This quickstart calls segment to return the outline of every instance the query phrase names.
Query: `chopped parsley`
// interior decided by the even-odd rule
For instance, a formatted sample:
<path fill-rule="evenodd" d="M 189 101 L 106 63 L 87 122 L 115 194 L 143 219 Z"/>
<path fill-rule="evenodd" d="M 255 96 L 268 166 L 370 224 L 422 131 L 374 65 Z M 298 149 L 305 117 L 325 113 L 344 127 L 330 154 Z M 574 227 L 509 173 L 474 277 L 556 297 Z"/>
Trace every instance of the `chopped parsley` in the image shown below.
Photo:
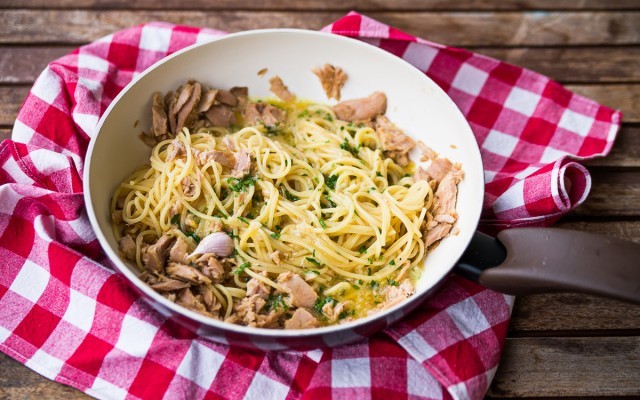
<path fill-rule="evenodd" d="M 196 233 L 192 232 L 185 232 L 185 234 L 187 237 L 191 237 L 196 243 L 199 243 L 201 239 Z"/>
<path fill-rule="evenodd" d="M 379 171 L 377 171 L 376 174 L 376 176 L 381 177 L 383 176 L 381 172 Z"/>
<path fill-rule="evenodd" d="M 227 179 L 227 183 L 230 185 L 230 189 L 235 192 L 242 192 L 246 191 L 249 187 L 254 185 L 256 178 L 254 177 L 245 177 L 240 179 L 231 177 Z"/>
<path fill-rule="evenodd" d="M 300 200 L 299 197 L 292 194 L 288 191 L 287 191 L 285 187 L 281 186 L 280 189 L 280 191 L 283 197 L 284 197 L 288 200 L 293 202 L 296 201 Z"/>
<path fill-rule="evenodd" d="M 232 232 L 226 232 L 228 236 L 229 236 L 233 239 L 239 238 L 239 236 L 235 234 L 231 231 Z"/>
<path fill-rule="evenodd" d="M 247 219 L 241 216 L 236 217 L 242 222 L 248 224 L 250 223 Z"/>
<path fill-rule="evenodd" d="M 393 286 L 399 286 L 398 282 L 394 281 L 396 280 L 391 279 L 387 279 L 388 285 Z"/>
<path fill-rule="evenodd" d="M 298 118 L 301 118 L 309 116 L 309 111 L 307 110 L 306 110 L 302 111 L 302 112 L 298 114 Z"/>
<path fill-rule="evenodd" d="M 326 223 L 324 219 L 319 219 L 319 223 L 323 229 L 326 229 L 327 227 Z"/>
<path fill-rule="evenodd" d="M 234 274 L 238 275 L 242 273 L 246 268 L 250 266 L 250 262 L 245 262 L 236 268 L 233 272 Z"/>
<path fill-rule="evenodd" d="M 178 225 L 180 221 L 180 214 L 174 214 L 170 221 L 171 224 L 174 225 Z"/>
<path fill-rule="evenodd" d="M 306 260 L 317 266 L 321 266 L 321 263 L 314 258 L 310 257 L 306 257 Z"/>
<path fill-rule="evenodd" d="M 346 139 L 345 139 L 343 143 L 340 144 L 340 148 L 351 153 L 352 155 L 357 156 L 361 146 L 359 144 L 357 147 L 353 148 Z"/>
<path fill-rule="evenodd" d="M 357 289 L 355 290 L 360 290 L 360 286 L 353 284 L 351 284 L 352 288 Z"/>
<path fill-rule="evenodd" d="M 327 304 L 333 303 L 334 306 L 337 305 L 338 301 L 328 296 L 324 297 L 318 297 L 314 304 L 314 308 L 318 313 L 322 313 L 322 308 Z"/>
<path fill-rule="evenodd" d="M 359 253 L 361 254 L 365 254 L 367 251 L 367 249 L 365 245 L 362 245 L 358 250 Z"/>
<path fill-rule="evenodd" d="M 325 182 L 326 186 L 333 190 L 335 190 L 338 177 L 337 175 L 330 175 L 332 176 L 325 177 Z"/>
<path fill-rule="evenodd" d="M 338 319 L 341 320 L 347 317 L 347 316 L 354 315 L 354 312 L 352 311 L 343 310 L 338 316 Z"/>
<path fill-rule="evenodd" d="M 373 289 L 377 288 L 379 285 L 377 281 L 373 280 L 369 283 L 369 286 Z"/>
<path fill-rule="evenodd" d="M 270 310 L 278 310 L 276 309 L 281 308 L 285 311 L 289 310 L 289 306 L 285 300 L 282 293 L 279 293 L 275 294 L 270 294 L 267 299 L 266 304 L 267 309 Z"/>
<path fill-rule="evenodd" d="M 331 206 L 331 207 L 335 208 L 337 205 L 336 203 L 332 201 L 329 195 L 327 195 L 325 196 L 327 201 L 328 201 Z"/>
<path fill-rule="evenodd" d="M 394 266 L 396 264 L 394 260 L 392 260 L 389 262 L 389 266 L 390 265 Z"/>
<path fill-rule="evenodd" d="M 271 233 L 270 236 L 274 239 L 280 239 L 280 233 L 274 232 L 275 233 Z"/>

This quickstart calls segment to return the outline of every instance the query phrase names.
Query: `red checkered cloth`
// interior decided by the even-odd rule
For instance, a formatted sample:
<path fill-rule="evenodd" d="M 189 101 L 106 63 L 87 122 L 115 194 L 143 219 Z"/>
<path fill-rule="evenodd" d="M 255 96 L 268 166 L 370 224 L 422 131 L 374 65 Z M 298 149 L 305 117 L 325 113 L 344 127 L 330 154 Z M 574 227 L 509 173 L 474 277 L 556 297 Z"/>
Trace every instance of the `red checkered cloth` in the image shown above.
<path fill-rule="evenodd" d="M 42 375 L 100 398 L 245 398 L 249 399 L 358 398 L 481 399 L 495 373 L 506 334 L 513 298 L 492 292 L 454 275 L 448 278 L 442 289 L 405 320 L 366 340 L 350 346 L 304 352 L 261 352 L 232 348 L 202 339 L 158 314 L 132 293 L 105 259 L 86 218 L 82 197 L 81 172 L 86 149 L 100 115 L 120 90 L 136 75 L 162 57 L 188 45 L 217 38 L 224 32 L 160 23 L 149 23 L 119 32 L 82 47 L 50 64 L 37 80 L 19 114 L 11 138 L 0 145 L 0 339 L 0 349 Z M 610 150 L 620 124 L 621 114 L 570 92 L 539 74 L 464 50 L 427 42 L 353 12 L 324 30 L 361 39 L 407 60 L 437 82 L 453 99 L 467 117 L 482 148 L 487 184 L 482 227 L 494 230 L 510 226 L 548 224 L 584 201 L 591 185 L 588 171 L 574 161 L 604 155 Z"/>

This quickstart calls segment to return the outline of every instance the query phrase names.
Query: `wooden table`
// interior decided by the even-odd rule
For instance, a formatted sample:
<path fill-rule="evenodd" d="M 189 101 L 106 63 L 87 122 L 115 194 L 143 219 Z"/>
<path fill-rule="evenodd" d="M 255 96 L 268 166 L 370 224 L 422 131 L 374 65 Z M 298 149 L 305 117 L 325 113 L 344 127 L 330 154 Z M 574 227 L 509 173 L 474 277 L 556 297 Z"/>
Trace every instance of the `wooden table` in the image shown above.
<path fill-rule="evenodd" d="M 558 224 L 563 227 L 600 233 L 640 243 L 640 0 L 463 0 L 452 2 L 444 0 L 344 0 L 333 3 L 326 0 L 217 0 L 166 1 L 146 0 L 1 0 L 0 15 L 0 139 L 8 138 L 17 112 L 34 80 L 47 63 L 76 47 L 119 29 L 152 20 L 158 20 L 237 31 L 254 28 L 291 27 L 317 29 L 335 20 L 353 8 L 408 32 L 437 42 L 466 48 L 547 74 L 575 91 L 624 111 L 624 125 L 612 153 L 606 158 L 586 163 L 593 176 L 593 189 L 586 203 Z M 489 392 L 490 398 L 623 398 L 640 397 L 640 307 L 584 295 L 556 294 L 519 297 L 516 302 L 507 342 L 499 369 Z M 47 380 L 6 356 L 0 353 L 0 398 L 86 398 L 77 390 Z"/>

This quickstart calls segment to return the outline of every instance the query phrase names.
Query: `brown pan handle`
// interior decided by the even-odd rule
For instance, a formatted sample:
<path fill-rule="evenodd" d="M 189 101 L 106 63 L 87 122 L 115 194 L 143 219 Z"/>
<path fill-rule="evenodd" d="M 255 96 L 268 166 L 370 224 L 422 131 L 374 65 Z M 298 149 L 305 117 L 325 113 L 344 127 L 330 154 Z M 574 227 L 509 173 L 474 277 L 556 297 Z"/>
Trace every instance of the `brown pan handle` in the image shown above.
<path fill-rule="evenodd" d="M 596 294 L 640 304 L 640 245 L 591 233 L 553 228 L 518 228 L 501 231 L 496 238 L 506 250 L 506 258 L 496 266 L 479 272 L 477 279 L 484 286 L 500 292 L 516 295 L 564 291 L 572 291 Z"/>

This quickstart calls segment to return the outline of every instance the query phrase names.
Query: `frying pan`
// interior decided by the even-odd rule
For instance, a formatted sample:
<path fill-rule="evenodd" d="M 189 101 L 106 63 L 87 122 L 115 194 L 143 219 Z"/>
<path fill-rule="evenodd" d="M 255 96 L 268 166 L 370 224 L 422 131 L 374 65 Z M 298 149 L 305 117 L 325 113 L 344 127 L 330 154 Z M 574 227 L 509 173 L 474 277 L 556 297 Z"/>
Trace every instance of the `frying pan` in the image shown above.
<path fill-rule="evenodd" d="M 84 193 L 88 216 L 99 241 L 118 272 L 143 299 L 160 313 L 198 334 L 222 343 L 265 350 L 301 349 L 341 345 L 361 339 L 395 322 L 413 310 L 428 296 L 436 292 L 440 284 L 454 270 L 490 288 L 512 294 L 520 294 L 554 290 L 581 290 L 640 303 L 640 246 L 586 233 L 549 229 L 517 229 L 502 231 L 496 239 L 477 232 L 484 195 L 484 174 L 479 149 L 470 127 L 455 104 L 435 83 L 410 64 L 378 48 L 356 40 L 312 31 L 280 29 L 251 31 L 228 35 L 214 41 L 189 47 L 163 59 L 135 78 L 112 102 L 101 118 L 89 146 L 84 171 Z M 215 87 L 249 86 L 250 95 L 261 97 L 270 96 L 268 78 L 278 74 L 298 97 L 325 103 L 329 102 L 311 69 L 329 62 L 344 69 L 349 78 L 342 91 L 343 99 L 363 97 L 376 90 L 384 91 L 388 99 L 387 116 L 408 134 L 426 143 L 448 159 L 462 163 L 466 178 L 459 184 L 457 234 L 446 238 L 425 258 L 423 274 L 416 283 L 416 293 L 400 304 L 365 318 L 338 325 L 304 330 L 271 330 L 228 324 L 183 308 L 161 296 L 140 280 L 135 265 L 119 259 L 117 243 L 112 233 L 109 203 L 115 188 L 136 168 L 148 162 L 150 150 L 136 137 L 140 130 L 150 125 L 150 97 L 154 91 L 168 92 L 192 78 Z M 428 47 L 416 47 L 414 56 L 419 64 L 434 58 Z M 256 73 L 264 68 L 269 70 L 264 78 Z M 478 71 L 467 71 L 465 76 L 473 78 Z"/>

